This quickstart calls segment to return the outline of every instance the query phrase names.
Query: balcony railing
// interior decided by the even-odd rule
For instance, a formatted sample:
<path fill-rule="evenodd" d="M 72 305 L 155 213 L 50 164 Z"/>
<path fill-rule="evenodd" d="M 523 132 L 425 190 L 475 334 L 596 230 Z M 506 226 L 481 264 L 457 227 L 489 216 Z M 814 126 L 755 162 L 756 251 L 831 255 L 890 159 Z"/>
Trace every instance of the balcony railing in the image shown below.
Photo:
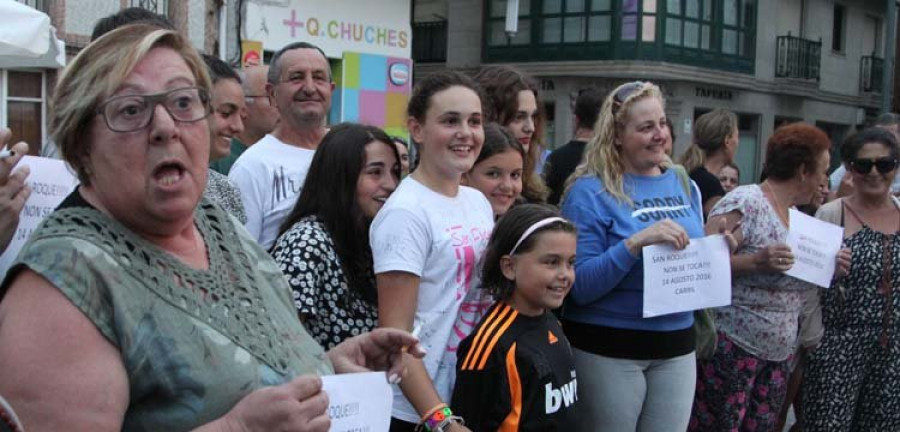
<path fill-rule="evenodd" d="M 48 12 L 49 0 L 15 0 L 18 2 L 26 5 L 39 11 L 46 13 Z"/>
<path fill-rule="evenodd" d="M 815 41 L 805 39 L 789 35 L 785 36 L 778 36 L 777 39 L 776 77 L 805 79 L 818 81 L 820 77 L 821 47 L 822 45 L 821 40 Z"/>
<path fill-rule="evenodd" d="M 413 33 L 412 40 L 412 56 L 414 61 L 422 63 L 446 62 L 447 54 L 447 21 L 435 21 L 433 22 L 427 22 L 413 23 L 412 28 Z"/>
<path fill-rule="evenodd" d="M 884 60 L 874 55 L 862 56 L 860 63 L 860 87 L 862 92 L 881 92 L 883 84 Z"/>

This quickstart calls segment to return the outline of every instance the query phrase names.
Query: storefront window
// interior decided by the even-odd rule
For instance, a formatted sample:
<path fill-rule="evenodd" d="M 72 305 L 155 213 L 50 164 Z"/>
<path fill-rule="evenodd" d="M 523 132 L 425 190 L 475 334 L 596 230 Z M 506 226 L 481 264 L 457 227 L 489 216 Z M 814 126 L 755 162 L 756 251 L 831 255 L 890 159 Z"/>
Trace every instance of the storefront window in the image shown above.
<path fill-rule="evenodd" d="M 13 134 L 11 142 L 24 141 L 29 144 L 31 154 L 38 154 L 43 141 L 43 105 L 44 101 L 43 88 L 43 72 L 2 71 L 4 78 L 1 83 L 7 86 L 5 100 L 1 101 L 6 111 L 5 117 L 6 127 L 10 128 Z"/>

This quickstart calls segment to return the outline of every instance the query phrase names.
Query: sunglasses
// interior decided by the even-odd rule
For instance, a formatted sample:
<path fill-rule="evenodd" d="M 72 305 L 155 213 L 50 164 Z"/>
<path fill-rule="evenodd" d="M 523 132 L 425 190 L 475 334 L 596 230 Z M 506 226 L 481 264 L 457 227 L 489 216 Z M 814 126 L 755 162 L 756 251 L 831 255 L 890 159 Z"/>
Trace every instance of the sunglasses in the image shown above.
<path fill-rule="evenodd" d="M 855 159 L 850 162 L 850 168 L 855 172 L 862 175 L 869 174 L 873 166 L 875 167 L 880 174 L 886 174 L 896 169 L 900 163 L 897 159 L 889 158 L 879 158 L 877 159 Z"/>
<path fill-rule="evenodd" d="M 625 101 L 636 92 L 642 89 L 646 83 L 641 81 L 635 81 L 622 85 L 614 95 L 613 100 L 613 113 L 615 114 Z"/>

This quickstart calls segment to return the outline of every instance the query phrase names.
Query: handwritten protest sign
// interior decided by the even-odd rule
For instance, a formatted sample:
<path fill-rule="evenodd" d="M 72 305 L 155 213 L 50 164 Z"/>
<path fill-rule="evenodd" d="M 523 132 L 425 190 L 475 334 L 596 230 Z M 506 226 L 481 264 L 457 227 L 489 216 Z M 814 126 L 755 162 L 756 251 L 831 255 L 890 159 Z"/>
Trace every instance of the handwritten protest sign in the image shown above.
<path fill-rule="evenodd" d="M 787 245 L 790 246 L 795 258 L 794 265 L 785 274 L 789 275 L 825 288 L 830 287 L 835 267 L 836 256 L 840 249 L 843 241 L 843 228 L 807 215 L 791 208 L 789 212 L 790 228 L 787 239 Z"/>
<path fill-rule="evenodd" d="M 689 244 L 684 250 L 677 250 L 669 245 L 651 245 L 643 248 L 644 283 L 643 318 L 713 307 L 723 306 L 731 304 L 731 281 L 730 256 L 727 244 L 722 235 L 714 235 L 703 238 L 691 239 Z"/>
<path fill-rule="evenodd" d="M 327 393 L 329 400 L 328 412 L 331 419 L 331 432 L 385 432 L 389 430 L 393 399 L 393 394 L 384 372 L 372 372 L 323 376 L 323 390 Z"/>
<path fill-rule="evenodd" d="M 24 156 L 15 167 L 29 166 L 31 172 L 25 182 L 31 188 L 32 192 L 20 213 L 19 224 L 15 233 L 8 247 L 0 256 L 0 277 L 4 276 L 6 272 L 31 234 L 45 217 L 51 213 L 74 189 L 78 183 L 75 177 L 61 160 L 29 156 Z"/>

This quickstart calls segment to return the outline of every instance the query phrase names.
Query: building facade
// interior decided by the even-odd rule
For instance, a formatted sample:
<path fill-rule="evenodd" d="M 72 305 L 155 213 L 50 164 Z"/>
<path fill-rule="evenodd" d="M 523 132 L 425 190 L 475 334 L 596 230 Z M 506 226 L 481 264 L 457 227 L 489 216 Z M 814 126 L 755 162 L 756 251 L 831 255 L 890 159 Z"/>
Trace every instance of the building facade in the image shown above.
<path fill-rule="evenodd" d="M 220 2 L 215 0 L 15 0 L 50 16 L 58 40 L 64 41 L 67 55 L 70 59 L 89 43 L 93 27 L 98 20 L 128 7 L 141 7 L 168 17 L 179 31 L 186 35 L 196 48 L 204 52 L 215 53 L 218 47 L 218 23 Z M 59 70 L 50 68 L 12 68 L 0 69 L 0 126 L 12 128 L 14 142 L 22 140 L 29 143 L 31 154 L 40 154 L 42 145 L 47 140 L 47 103 Z"/>
<path fill-rule="evenodd" d="M 755 182 L 760 174 L 766 140 L 778 125 L 799 120 L 820 126 L 837 145 L 845 135 L 876 116 L 881 105 L 882 66 L 887 39 L 885 35 L 885 0 L 519 0 L 518 30 L 513 36 L 505 33 L 506 0 L 418 0 L 414 2 L 413 51 L 417 75 L 446 67 L 473 71 L 484 64 L 509 64 L 531 74 L 540 84 L 542 101 L 549 121 L 545 140 L 550 148 L 566 143 L 574 133 L 573 103 L 579 89 L 592 85 L 607 91 L 628 80 L 650 80 L 660 85 L 667 97 L 666 111 L 675 125 L 675 154 L 680 154 L 690 143 L 693 121 L 698 115 L 718 107 L 732 110 L 739 116 L 741 143 L 736 159 L 741 168 L 742 183 Z"/>

